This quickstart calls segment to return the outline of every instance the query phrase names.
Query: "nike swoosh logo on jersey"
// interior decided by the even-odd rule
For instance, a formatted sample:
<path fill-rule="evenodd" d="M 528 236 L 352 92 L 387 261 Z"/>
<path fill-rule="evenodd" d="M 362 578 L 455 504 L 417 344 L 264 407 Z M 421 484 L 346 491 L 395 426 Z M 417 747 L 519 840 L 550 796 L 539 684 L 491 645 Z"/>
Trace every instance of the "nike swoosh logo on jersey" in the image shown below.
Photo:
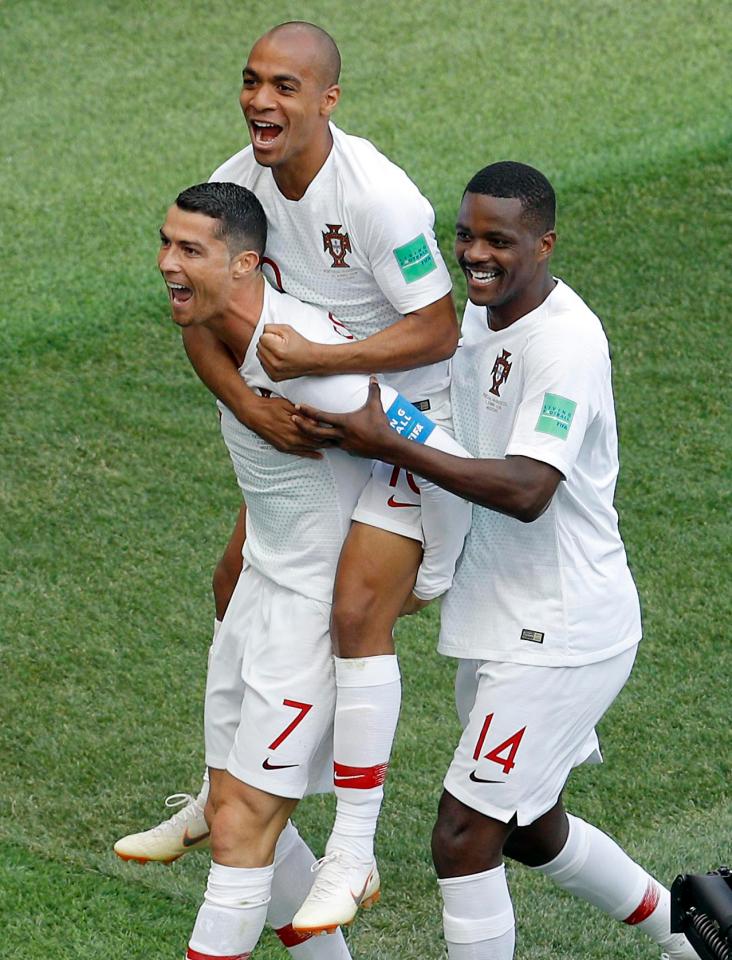
<path fill-rule="evenodd" d="M 195 837 L 191 837 L 187 828 L 182 839 L 182 845 L 187 848 L 192 846 L 201 841 L 209 837 L 211 831 L 207 831 Z"/>
<path fill-rule="evenodd" d="M 290 768 L 295 767 L 300 765 L 298 764 L 274 764 L 270 763 L 269 758 L 266 758 L 262 764 L 263 769 L 268 770 L 274 770 Z"/>
<path fill-rule="evenodd" d="M 484 779 L 477 776 L 475 771 L 472 771 L 469 776 L 470 780 L 477 783 L 502 783 L 505 781 L 501 781 L 489 779 Z"/>
<path fill-rule="evenodd" d="M 387 505 L 391 507 L 417 507 L 420 505 L 413 503 L 396 501 L 393 495 L 387 500 Z"/>

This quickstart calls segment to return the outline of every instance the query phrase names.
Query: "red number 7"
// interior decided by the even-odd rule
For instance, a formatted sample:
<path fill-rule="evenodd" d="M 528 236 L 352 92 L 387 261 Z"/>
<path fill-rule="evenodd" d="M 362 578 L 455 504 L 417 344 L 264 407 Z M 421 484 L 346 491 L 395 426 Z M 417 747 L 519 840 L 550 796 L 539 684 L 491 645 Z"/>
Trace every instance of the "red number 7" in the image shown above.
<path fill-rule="evenodd" d="M 299 713 L 288 725 L 276 739 L 269 745 L 268 749 L 273 750 L 277 748 L 294 730 L 303 720 L 312 707 L 312 704 L 308 704 L 288 699 L 283 699 L 283 705 L 297 709 Z"/>

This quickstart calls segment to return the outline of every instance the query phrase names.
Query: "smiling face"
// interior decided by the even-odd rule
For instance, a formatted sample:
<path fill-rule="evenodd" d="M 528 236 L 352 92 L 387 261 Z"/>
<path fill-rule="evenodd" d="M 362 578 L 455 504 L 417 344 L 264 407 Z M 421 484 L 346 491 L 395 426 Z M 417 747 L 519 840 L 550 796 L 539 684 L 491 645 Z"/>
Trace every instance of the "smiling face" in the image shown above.
<path fill-rule="evenodd" d="M 320 167 L 330 145 L 328 120 L 338 101 L 339 89 L 323 66 L 322 41 L 310 31 L 294 28 L 273 31 L 261 38 L 253 47 L 244 70 L 240 102 L 250 134 L 255 157 L 258 163 L 274 168 Z"/>
<path fill-rule="evenodd" d="M 236 262 L 231 256 L 225 240 L 219 236 L 219 221 L 202 213 L 186 211 L 174 204 L 169 209 L 160 232 L 161 245 L 158 255 L 158 266 L 168 289 L 172 318 L 180 327 L 204 323 L 221 315 L 229 299 Z"/>
<path fill-rule="evenodd" d="M 495 329 L 505 327 L 537 307 L 553 288 L 554 282 L 548 272 L 548 262 L 556 237 L 554 229 L 540 234 L 534 221 L 526 217 L 521 200 L 515 197 L 499 197 L 467 192 L 463 199 L 456 226 L 455 255 L 466 278 L 469 298 L 473 304 L 490 308 L 491 326 Z"/>

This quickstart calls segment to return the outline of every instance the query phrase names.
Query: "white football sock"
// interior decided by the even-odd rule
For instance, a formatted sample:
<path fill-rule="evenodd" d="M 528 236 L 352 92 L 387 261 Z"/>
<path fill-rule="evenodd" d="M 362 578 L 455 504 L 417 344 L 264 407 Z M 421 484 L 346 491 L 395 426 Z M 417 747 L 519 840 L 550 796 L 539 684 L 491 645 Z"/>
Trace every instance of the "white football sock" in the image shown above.
<path fill-rule="evenodd" d="M 364 658 L 334 658 L 337 690 L 334 726 L 334 788 L 337 800 L 335 824 L 326 848 L 327 854 L 335 849 L 346 850 L 365 863 L 373 858 L 373 841 L 383 797 L 383 787 L 398 719 L 401 700 L 400 674 L 396 655 L 382 655 Z"/>
<path fill-rule="evenodd" d="M 267 913 L 267 920 L 292 957 L 298 960 L 352 960 L 340 927 L 331 936 L 319 937 L 294 931 L 291 925 L 292 918 L 302 904 L 312 885 L 314 878 L 311 868 L 315 861 L 315 857 L 289 820 L 275 846 L 274 873 L 271 890 L 271 898 Z"/>
<path fill-rule="evenodd" d="M 443 900 L 443 925 L 449 960 L 512 960 L 514 955 L 515 929 L 514 913 L 505 874 L 505 865 L 501 865 L 479 874 L 438 880 Z"/>
<path fill-rule="evenodd" d="M 260 868 L 243 868 L 227 866 L 212 862 L 203 903 L 200 907 L 190 940 L 187 955 L 188 960 L 206 960 L 224 957 L 240 960 L 246 960 L 258 942 L 266 919 L 273 873 L 273 865 Z"/>
<path fill-rule="evenodd" d="M 636 926 L 661 946 L 674 943 L 679 938 L 670 932 L 670 892 L 627 855 L 614 840 L 592 825 L 579 818 L 569 815 L 569 833 L 565 846 L 556 857 L 547 864 L 534 868 L 546 874 L 564 889 L 600 908 L 614 918 L 632 926 Z"/>

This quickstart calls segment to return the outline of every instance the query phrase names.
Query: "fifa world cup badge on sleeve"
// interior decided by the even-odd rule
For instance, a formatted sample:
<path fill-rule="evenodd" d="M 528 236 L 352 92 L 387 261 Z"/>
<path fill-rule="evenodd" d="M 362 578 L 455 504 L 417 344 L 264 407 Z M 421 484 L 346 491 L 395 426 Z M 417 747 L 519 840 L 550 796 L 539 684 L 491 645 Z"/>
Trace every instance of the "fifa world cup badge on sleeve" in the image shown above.
<path fill-rule="evenodd" d="M 412 404 L 398 393 L 391 405 L 386 412 L 389 422 L 389 426 L 399 434 L 407 439 L 421 443 L 425 442 L 434 429 L 435 424 Z"/>
<path fill-rule="evenodd" d="M 535 430 L 563 440 L 567 439 L 577 404 L 573 401 L 564 397 L 547 392 L 544 396 L 541 412 L 536 425 Z"/>
<path fill-rule="evenodd" d="M 425 276 L 435 270 L 437 266 L 424 234 L 420 234 L 412 240 L 393 251 L 405 282 L 409 284 Z"/>

